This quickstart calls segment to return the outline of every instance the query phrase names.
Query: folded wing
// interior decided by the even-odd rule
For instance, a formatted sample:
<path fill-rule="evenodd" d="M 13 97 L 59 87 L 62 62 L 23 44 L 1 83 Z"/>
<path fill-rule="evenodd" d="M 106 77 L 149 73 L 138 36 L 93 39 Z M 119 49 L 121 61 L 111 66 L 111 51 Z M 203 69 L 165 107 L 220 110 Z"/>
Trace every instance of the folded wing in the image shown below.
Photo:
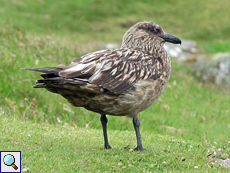
<path fill-rule="evenodd" d="M 105 50 L 92 53 L 75 60 L 68 66 L 59 71 L 58 75 L 67 79 L 82 80 L 86 81 L 89 83 L 98 85 L 112 93 L 117 94 L 121 94 L 126 91 L 135 88 L 136 83 L 141 80 L 155 80 L 160 77 L 162 73 L 163 65 L 161 58 L 156 57 L 152 57 L 149 55 L 134 49 L 133 50 L 122 48 L 124 49 L 109 50 Z"/>

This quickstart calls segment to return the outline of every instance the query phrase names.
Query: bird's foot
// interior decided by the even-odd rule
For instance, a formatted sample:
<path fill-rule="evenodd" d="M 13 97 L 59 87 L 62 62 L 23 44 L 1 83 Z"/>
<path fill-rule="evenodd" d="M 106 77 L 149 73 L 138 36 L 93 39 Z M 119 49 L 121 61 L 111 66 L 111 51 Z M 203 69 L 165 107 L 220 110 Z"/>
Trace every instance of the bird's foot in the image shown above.
<path fill-rule="evenodd" d="M 152 150 L 146 149 L 142 147 L 144 146 L 138 146 L 132 150 L 137 151 L 143 151 L 152 152 Z"/>
<path fill-rule="evenodd" d="M 104 148 L 105 149 L 111 149 L 113 148 L 109 145 L 105 145 Z"/>
<path fill-rule="evenodd" d="M 141 146 L 137 147 L 133 149 L 130 150 L 137 151 L 146 151 L 151 152 L 153 150 L 146 149 L 142 147 L 144 146 Z M 129 149 L 130 145 L 127 145 L 123 148 L 125 149 Z"/>

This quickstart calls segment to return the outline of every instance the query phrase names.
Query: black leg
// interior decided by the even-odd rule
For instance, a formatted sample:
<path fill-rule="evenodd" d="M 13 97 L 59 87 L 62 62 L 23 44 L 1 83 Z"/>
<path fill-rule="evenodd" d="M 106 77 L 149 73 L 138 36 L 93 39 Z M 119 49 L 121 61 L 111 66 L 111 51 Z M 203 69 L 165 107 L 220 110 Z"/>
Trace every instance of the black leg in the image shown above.
<path fill-rule="evenodd" d="M 104 149 L 111 149 L 111 146 L 109 144 L 107 134 L 107 122 L 108 122 L 107 118 L 105 114 L 101 114 L 101 117 L 100 118 L 103 130 L 104 140 Z"/>
<path fill-rule="evenodd" d="M 143 151 L 147 149 L 143 148 L 141 137 L 139 128 L 140 124 L 140 122 L 138 118 L 138 114 L 137 116 L 133 118 L 133 123 L 136 134 L 137 142 L 137 147 L 133 150 L 136 150 Z"/>

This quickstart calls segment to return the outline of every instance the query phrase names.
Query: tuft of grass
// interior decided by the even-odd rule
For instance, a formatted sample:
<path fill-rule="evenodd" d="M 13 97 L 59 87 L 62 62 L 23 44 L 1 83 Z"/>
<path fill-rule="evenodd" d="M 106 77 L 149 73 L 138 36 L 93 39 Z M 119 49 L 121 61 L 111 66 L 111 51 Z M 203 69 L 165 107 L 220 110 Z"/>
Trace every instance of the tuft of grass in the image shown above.
<path fill-rule="evenodd" d="M 27 168 L 31 172 L 170 172 L 185 172 L 189 171 L 196 172 L 224 172 L 229 170 L 227 168 L 221 167 L 214 163 L 214 159 L 207 157 L 210 152 L 208 150 L 212 150 L 217 147 L 216 144 L 210 143 L 206 141 L 194 142 L 181 139 L 177 139 L 168 135 L 157 135 L 146 132 L 142 133 L 143 140 L 145 147 L 153 150 L 153 152 L 135 152 L 130 149 L 135 147 L 136 141 L 134 132 L 126 131 L 119 131 L 109 130 L 108 133 L 112 146 L 116 149 L 106 150 L 103 149 L 103 142 L 102 132 L 98 130 L 66 125 L 57 125 L 31 123 L 12 118 L 7 118 L 0 116 L 0 123 L 3 135 L 0 136 L 1 143 L 0 150 L 11 150 L 22 151 L 22 168 Z M 222 155 L 230 150 L 229 143 L 222 152 Z M 124 149 L 127 144 L 131 145 L 129 149 Z"/>

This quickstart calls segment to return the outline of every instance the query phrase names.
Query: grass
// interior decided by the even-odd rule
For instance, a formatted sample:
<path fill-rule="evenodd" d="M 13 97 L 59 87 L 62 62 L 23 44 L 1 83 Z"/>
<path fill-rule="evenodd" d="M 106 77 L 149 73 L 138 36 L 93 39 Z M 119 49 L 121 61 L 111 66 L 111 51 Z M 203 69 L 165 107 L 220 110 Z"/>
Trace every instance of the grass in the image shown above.
<path fill-rule="evenodd" d="M 126 131 L 118 131 L 108 130 L 110 140 L 115 149 L 109 150 L 104 150 L 102 142 L 103 140 L 101 130 L 85 128 L 81 128 L 74 126 L 66 125 L 35 124 L 12 118 L 2 118 L 0 122 L 4 135 L 0 135 L 1 145 L 0 150 L 18 150 L 22 151 L 22 168 L 29 168 L 29 172 L 169 172 L 216 172 L 224 172 L 229 169 L 219 166 L 215 163 L 210 162 L 211 158 L 207 158 L 209 148 L 212 151 L 216 144 L 207 143 L 207 141 L 194 142 L 175 138 L 168 135 L 163 135 L 152 134 L 145 132 L 142 133 L 143 141 L 146 148 L 154 149 L 154 152 L 135 152 L 123 147 L 130 143 L 130 148 L 135 148 L 135 136 L 134 132 Z M 229 151 L 229 146 L 226 146 L 225 152 Z M 167 149 L 167 153 L 162 151 Z"/>
<path fill-rule="evenodd" d="M 159 24 L 168 32 L 185 39 L 191 39 L 197 41 L 199 46 L 204 51 L 212 53 L 220 50 L 215 50 L 215 44 L 223 45 L 222 51 L 229 51 L 229 46 L 223 46 L 228 45 L 230 39 L 228 14 L 230 2 L 227 0 L 223 0 L 216 3 L 216 0 L 208 0 L 198 1 L 200 0 L 188 1 L 157 0 L 153 2 L 152 0 L 137 1 L 127 0 L 124 2 L 120 0 L 107 3 L 105 0 L 79 0 L 75 1 L 67 0 L 63 1 L 59 0 L 51 0 L 47 1 L 41 0 L 37 1 L 23 0 L 2 0 L 0 8 L 0 26 L 8 26 L 34 34 L 54 35 L 56 37 L 66 38 L 67 36 L 75 42 L 81 43 L 92 42 L 107 42 L 116 41 L 120 43 L 121 35 L 134 23 L 145 20 L 153 21 Z M 205 47 L 214 47 L 213 49 L 205 49 Z"/>
<path fill-rule="evenodd" d="M 73 59 L 92 51 L 98 50 L 102 42 L 121 42 L 122 36 L 129 26 L 138 21 L 151 20 L 161 25 L 168 32 L 183 38 L 195 40 L 203 52 L 209 53 L 224 52 L 229 50 L 229 34 L 228 29 L 229 25 L 227 8 L 230 1 L 224 0 L 215 5 L 210 5 L 216 1 L 154 1 L 141 1 L 134 2 L 112 1 L 108 3 L 99 0 L 77 1 L 56 1 L 2 0 L 0 8 L 0 38 L 0 55 L 1 59 L 0 68 L 0 122 L 5 128 L 1 128 L 1 149 L 22 150 L 23 158 L 23 167 L 28 167 L 35 172 L 47 172 L 51 169 L 55 172 L 70 172 L 75 169 L 83 172 L 100 170 L 102 172 L 109 171 L 118 172 L 127 171 L 137 173 L 139 169 L 146 172 L 167 171 L 183 172 L 192 171 L 202 172 L 206 169 L 210 172 L 226 170 L 224 168 L 213 166 L 206 158 L 208 149 L 213 148 L 229 149 L 230 110 L 229 106 L 230 100 L 229 89 L 219 88 L 209 83 L 203 83 L 192 74 L 183 64 L 178 64 L 172 58 L 172 74 L 166 89 L 154 105 L 140 114 L 141 128 L 145 148 L 157 150 L 170 149 L 171 153 L 148 153 L 130 152 L 122 148 L 130 140 L 133 148 L 135 144 L 135 137 L 132 122 L 129 118 L 108 116 L 108 126 L 111 144 L 116 150 L 103 151 L 102 143 L 101 125 L 99 119 L 99 115 L 81 108 L 71 107 L 64 98 L 42 89 L 34 89 L 30 86 L 35 85 L 35 80 L 40 78 L 38 73 L 22 70 L 23 67 L 32 67 L 55 66 L 59 64 L 69 64 Z M 42 161 L 53 155 L 54 157 L 41 166 Z M 224 150 L 224 154 L 227 158 L 230 150 Z M 58 162 L 57 171 L 51 166 Z M 197 147 L 190 148 L 190 144 Z M 199 169 L 193 169 L 197 165 Z M 27 134 L 32 134 L 30 138 Z M 183 156 L 186 160 L 182 161 Z M 122 165 L 118 165 L 120 161 Z"/>

